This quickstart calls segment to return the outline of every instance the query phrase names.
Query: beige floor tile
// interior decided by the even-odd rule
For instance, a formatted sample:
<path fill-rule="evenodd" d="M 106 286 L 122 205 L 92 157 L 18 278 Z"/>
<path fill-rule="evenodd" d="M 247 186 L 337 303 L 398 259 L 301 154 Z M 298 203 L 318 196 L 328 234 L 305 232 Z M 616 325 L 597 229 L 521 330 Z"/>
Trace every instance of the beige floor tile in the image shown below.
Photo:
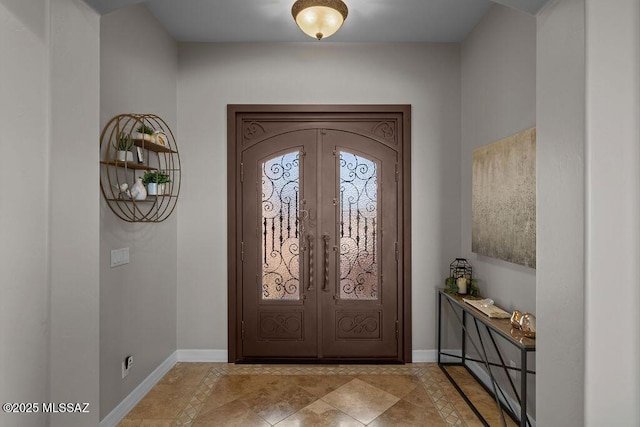
<path fill-rule="evenodd" d="M 357 378 L 377 387 L 397 397 L 402 398 L 415 389 L 420 382 L 413 376 L 409 375 L 359 375 Z"/>
<path fill-rule="evenodd" d="M 318 397 L 322 397 L 327 394 L 352 380 L 354 378 L 350 376 L 328 375 L 301 375 L 294 377 L 294 380 L 299 387 L 312 394 Z"/>
<path fill-rule="evenodd" d="M 321 400 L 318 400 L 275 425 L 279 427 L 363 427 L 364 425 L 341 411 Z"/>
<path fill-rule="evenodd" d="M 425 410 L 436 410 L 433 402 L 426 392 L 423 386 L 420 384 L 405 396 L 401 399 Z"/>
<path fill-rule="evenodd" d="M 248 396 L 267 386 L 271 380 L 273 376 L 265 375 L 228 375 L 220 379 L 213 388 L 211 394 L 205 403 L 203 408 L 208 410 L 216 408 L 239 398 Z"/>
<path fill-rule="evenodd" d="M 136 406 L 128 415 L 127 418 L 132 419 L 174 419 L 190 400 L 195 390 L 196 386 L 182 385 L 183 386 L 173 385 L 157 384 Z"/>
<path fill-rule="evenodd" d="M 271 424 L 276 424 L 291 415 L 308 405 L 318 398 L 298 386 L 293 376 L 283 376 L 281 377 L 275 377 L 264 386 L 240 399 L 244 402 L 255 412 Z"/>
<path fill-rule="evenodd" d="M 414 405 L 404 400 L 401 400 L 386 411 L 369 424 L 369 426 L 376 427 L 390 427 L 394 426 L 413 427 L 423 426 L 438 427 L 446 427 L 447 423 L 444 422 L 435 408 L 430 411 L 425 411 L 425 409 Z"/>
<path fill-rule="evenodd" d="M 364 424 L 368 424 L 390 407 L 399 401 L 399 398 L 367 383 L 358 379 L 354 379 L 323 397 L 322 400 L 342 411 Z"/>
<path fill-rule="evenodd" d="M 239 400 L 235 400 L 215 409 L 205 412 L 201 412 L 194 421 L 193 426 L 233 427 L 268 427 L 271 425 L 254 412 L 253 412 L 249 406 Z"/>
<path fill-rule="evenodd" d="M 172 385 L 175 384 L 184 384 L 195 385 L 199 384 L 211 368 L 212 364 L 210 363 L 181 363 L 176 364 L 161 380 L 158 384 Z"/>
<path fill-rule="evenodd" d="M 151 420 L 145 419 L 141 421 L 140 427 L 174 427 L 175 425 L 175 420 L 171 419 L 157 420 Z"/>
<path fill-rule="evenodd" d="M 141 419 L 135 419 L 125 418 L 119 423 L 118 423 L 117 427 L 138 427 L 141 425 L 142 421 Z"/>

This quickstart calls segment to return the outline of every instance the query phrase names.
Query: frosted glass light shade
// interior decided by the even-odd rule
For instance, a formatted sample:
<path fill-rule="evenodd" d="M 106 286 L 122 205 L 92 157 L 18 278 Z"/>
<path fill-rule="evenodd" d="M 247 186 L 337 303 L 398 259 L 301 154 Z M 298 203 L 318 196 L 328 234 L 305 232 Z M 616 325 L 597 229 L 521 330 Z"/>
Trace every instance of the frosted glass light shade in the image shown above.
<path fill-rule="evenodd" d="M 292 7 L 292 14 L 299 28 L 306 34 L 319 40 L 333 35 L 342 25 L 348 14 L 348 9 L 345 3 L 340 0 L 297 0 Z"/>

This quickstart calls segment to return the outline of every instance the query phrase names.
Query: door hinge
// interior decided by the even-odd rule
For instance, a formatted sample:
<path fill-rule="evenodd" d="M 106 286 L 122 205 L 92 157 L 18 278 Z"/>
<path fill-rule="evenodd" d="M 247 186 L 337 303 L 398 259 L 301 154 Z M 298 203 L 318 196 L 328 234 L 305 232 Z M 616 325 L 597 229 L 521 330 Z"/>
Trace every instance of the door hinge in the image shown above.
<path fill-rule="evenodd" d="M 241 339 L 244 340 L 245 336 L 244 321 L 241 321 Z"/>
<path fill-rule="evenodd" d="M 244 180 L 244 165 L 241 161 L 240 168 L 240 182 L 243 182 Z"/>
<path fill-rule="evenodd" d="M 396 263 L 399 259 L 399 249 L 398 242 L 395 242 L 395 255 Z"/>
<path fill-rule="evenodd" d="M 395 321 L 396 327 L 395 331 L 396 333 L 396 340 L 400 339 L 399 338 L 399 320 L 397 320 Z"/>
<path fill-rule="evenodd" d="M 244 260 L 244 242 L 241 242 L 241 262 L 245 261 Z"/>
<path fill-rule="evenodd" d="M 399 180 L 399 167 L 397 162 L 395 165 L 395 181 L 398 182 Z"/>

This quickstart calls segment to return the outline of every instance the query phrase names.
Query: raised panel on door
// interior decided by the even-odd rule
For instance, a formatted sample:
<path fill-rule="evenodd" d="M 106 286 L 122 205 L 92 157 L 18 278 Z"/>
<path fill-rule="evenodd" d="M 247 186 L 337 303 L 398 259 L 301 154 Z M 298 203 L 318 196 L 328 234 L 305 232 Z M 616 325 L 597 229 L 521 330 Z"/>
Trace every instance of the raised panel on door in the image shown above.
<path fill-rule="evenodd" d="M 316 130 L 304 130 L 279 135 L 248 148 L 242 154 L 242 320 L 242 350 L 245 357 L 314 358 L 317 353 L 316 319 L 317 307 L 311 272 L 314 263 L 308 261 L 313 249 L 314 225 L 307 212 L 314 209 L 316 194 L 315 180 L 316 170 L 315 162 Z"/>
<path fill-rule="evenodd" d="M 397 153 L 385 145 L 364 136 L 339 130 L 324 129 L 321 133 L 322 159 L 319 205 L 320 224 L 318 230 L 322 240 L 322 269 L 319 316 L 322 320 L 320 328 L 322 358 L 363 358 L 396 359 L 399 353 L 397 332 L 398 310 L 398 268 L 396 250 L 398 239 L 398 188 L 396 178 Z"/>

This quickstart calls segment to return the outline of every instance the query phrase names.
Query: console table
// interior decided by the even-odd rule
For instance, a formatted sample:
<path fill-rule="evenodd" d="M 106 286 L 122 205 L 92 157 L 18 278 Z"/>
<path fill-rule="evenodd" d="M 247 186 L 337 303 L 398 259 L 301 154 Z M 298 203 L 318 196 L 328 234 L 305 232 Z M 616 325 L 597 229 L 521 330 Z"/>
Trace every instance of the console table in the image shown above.
<path fill-rule="evenodd" d="M 485 389 L 495 399 L 502 418 L 502 423 L 506 427 L 505 412 L 522 427 L 532 426 L 527 414 L 527 375 L 536 373 L 527 369 L 527 354 L 536 350 L 535 339 L 527 338 L 517 329 L 512 328 L 509 319 L 498 319 L 490 318 L 479 310 L 464 302 L 461 296 L 449 294 L 442 289 L 438 291 L 438 364 L 445 375 L 485 426 L 490 426 L 446 369 L 446 366 L 463 366 Z M 461 354 L 453 354 L 443 351 L 441 347 L 442 339 L 442 332 L 443 302 L 450 307 L 461 328 Z M 497 382 L 490 367 L 503 369 L 520 408 L 520 416 L 518 417 L 507 398 L 502 386 Z M 502 353 L 496 342 L 496 336 L 501 338 L 520 352 L 520 367 L 507 366 Z M 469 367 L 468 361 L 476 362 L 482 364 L 490 378 L 491 382 L 490 386 L 485 385 Z M 499 361 L 490 361 L 487 355 L 487 349 L 481 333 L 481 325 L 486 332 Z M 509 373 L 510 369 L 520 372 L 519 392 Z M 471 343 L 480 359 L 472 357 L 467 353 L 467 343 Z M 469 319 L 472 320 L 476 335 L 470 335 Z M 454 358 L 457 362 L 442 362 L 442 356 Z"/>

